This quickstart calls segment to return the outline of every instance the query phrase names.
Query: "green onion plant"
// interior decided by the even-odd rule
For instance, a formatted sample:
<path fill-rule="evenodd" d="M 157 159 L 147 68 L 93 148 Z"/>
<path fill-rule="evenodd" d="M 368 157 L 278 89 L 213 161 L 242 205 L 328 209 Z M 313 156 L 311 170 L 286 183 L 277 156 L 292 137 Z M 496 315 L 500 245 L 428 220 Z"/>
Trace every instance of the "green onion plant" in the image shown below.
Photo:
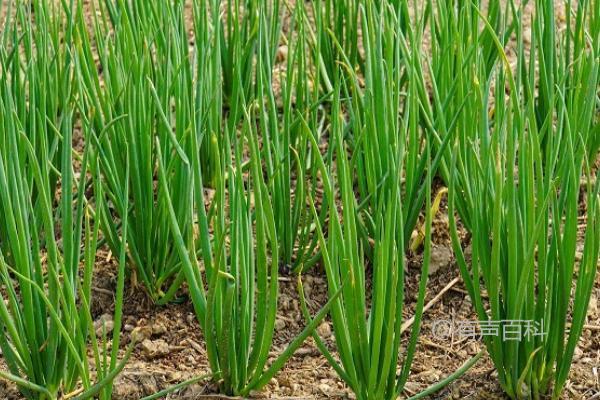
<path fill-rule="evenodd" d="M 286 38 L 288 53 L 284 72 L 275 74 L 269 44 L 275 41 L 269 39 L 270 31 L 265 19 L 259 33 L 259 46 L 257 62 L 257 96 L 265 101 L 258 102 L 258 121 L 263 141 L 262 150 L 269 194 L 273 202 L 273 211 L 277 233 L 281 241 L 279 248 L 282 265 L 297 271 L 301 267 L 305 269 L 313 265 L 318 261 L 317 240 L 313 234 L 312 215 L 307 205 L 307 194 L 309 190 L 314 196 L 318 181 L 314 151 L 306 134 L 315 135 L 315 140 L 320 141 L 319 124 L 320 114 L 319 109 L 324 101 L 314 86 L 310 85 L 309 81 L 313 75 L 306 53 L 308 45 L 305 23 L 307 17 L 305 8 L 300 5 L 291 12 L 289 32 Z M 273 89 L 274 78 L 280 78 L 281 94 L 276 93 Z M 281 96 L 282 104 L 277 103 L 277 95 Z M 324 214 L 320 213 L 320 218 L 324 219 Z"/>
<path fill-rule="evenodd" d="M 406 154 L 402 145 L 395 150 L 389 147 L 388 154 L 394 167 L 381 184 L 379 207 L 374 215 L 375 231 L 373 255 L 370 259 L 366 256 L 365 246 L 359 239 L 355 213 L 359 203 L 354 192 L 353 175 L 347 147 L 342 137 L 344 118 L 340 110 L 339 90 L 333 101 L 331 132 L 336 155 L 335 170 L 319 157 L 318 162 L 327 194 L 329 215 L 327 230 L 321 223 L 311 195 L 309 197 L 318 235 L 323 266 L 326 271 L 330 296 L 340 293 L 339 299 L 332 305 L 331 312 L 338 362 L 317 333 L 313 333 L 317 346 L 338 374 L 356 395 L 357 399 L 395 399 L 402 394 L 408 380 L 418 341 L 422 321 L 431 250 L 431 211 L 426 213 L 423 263 L 413 324 L 406 344 L 402 346 L 405 294 L 406 239 L 404 235 L 401 193 Z M 451 375 L 437 384 L 414 396 L 415 399 L 422 398 L 439 390 L 462 375 L 479 359 L 477 355 Z M 300 279 L 299 288 L 302 310 L 308 322 L 315 322 L 309 315 Z M 427 190 L 426 210 L 431 210 L 431 191 Z M 341 200 L 340 209 L 336 203 L 338 196 Z M 427 187 L 431 187 L 429 174 Z"/>
<path fill-rule="evenodd" d="M 423 15 L 428 16 L 426 23 L 431 32 L 430 51 L 427 72 L 431 77 L 432 119 L 428 122 L 436 133 L 436 147 L 443 141 L 459 136 L 464 140 L 474 128 L 473 121 L 476 116 L 478 99 L 473 90 L 474 83 L 488 81 L 499 59 L 498 53 L 488 30 L 481 27 L 478 10 L 485 14 L 486 19 L 496 33 L 499 41 L 504 46 L 515 29 L 515 24 L 523 16 L 515 14 L 513 19 L 506 16 L 514 16 L 510 9 L 511 2 L 505 2 L 504 9 L 500 1 L 493 0 L 483 9 L 480 1 L 436 1 L 430 0 L 426 3 Z M 445 184 L 449 184 L 451 171 L 449 167 L 451 155 L 447 147 L 438 172 Z M 464 225 L 471 226 L 468 218 L 462 211 L 465 205 L 457 198 L 456 208 L 463 218 Z"/>
<path fill-rule="evenodd" d="M 81 399 L 96 397 L 110 399 L 110 383 L 122 369 L 133 346 L 120 363 L 115 349 L 110 362 L 106 362 L 108 341 L 105 335 L 97 339 L 90 310 L 93 270 L 98 242 L 99 222 L 94 219 L 85 196 L 87 166 L 93 161 L 87 145 L 81 154 L 74 151 L 72 122 L 75 98 L 72 83 L 64 85 L 70 88 L 59 102 L 64 106 L 61 124 L 55 125 L 52 121 L 55 115 L 46 115 L 44 109 L 37 109 L 37 102 L 27 102 L 25 98 L 33 99 L 49 95 L 33 83 L 25 93 L 12 87 L 24 83 L 20 80 L 9 80 L 3 77 L 0 83 L 0 212 L 3 217 L 0 221 L 3 245 L 0 249 L 0 277 L 2 284 L 0 307 L 0 347 L 8 370 L 0 372 L 0 378 L 15 382 L 24 398 L 46 400 L 77 395 Z M 36 47 L 36 54 L 27 67 L 32 71 L 49 71 L 45 63 L 52 64 L 41 47 Z M 29 112 L 37 117 L 38 136 L 30 131 L 31 127 L 23 122 L 21 115 Z M 120 325 L 122 298 L 122 288 L 117 294 L 115 324 Z M 0 54 L 0 70 L 16 72 L 17 66 L 7 69 L 7 54 L 3 50 Z M 53 146 L 60 150 L 60 165 L 54 165 Z M 119 328 L 113 332 L 112 342 L 118 349 Z M 74 172 L 74 162 L 77 158 L 82 171 L 78 176 Z M 87 358 L 90 344 L 95 356 L 93 363 Z M 45 78 L 58 81 L 60 76 L 48 73 Z M 37 10 L 47 9 L 48 4 L 36 3 Z M 124 269 L 121 263 L 119 281 L 124 279 Z M 54 194 L 57 183 L 60 187 L 60 196 Z M 53 130 L 54 134 L 46 136 L 45 128 Z M 19 57 L 16 48 L 11 57 Z M 50 18 L 60 18 L 56 15 L 46 14 Z M 60 138 L 58 145 L 53 138 Z M 19 109 L 26 104 L 27 110 Z"/>
<path fill-rule="evenodd" d="M 365 58 L 365 77 L 362 85 L 347 58 L 340 62 L 340 74 L 346 74 L 346 79 L 335 79 L 328 140 L 334 151 L 334 162 L 326 162 L 318 156 L 319 173 L 323 176 L 329 216 L 326 236 L 316 209 L 312 208 L 330 293 L 341 291 L 340 299 L 333 305 L 331 314 L 339 363 L 317 335 L 312 335 L 326 358 L 359 399 L 394 399 L 403 393 L 414 357 L 421 327 L 431 249 L 431 191 L 433 175 L 442 159 L 442 153 L 449 140 L 436 141 L 432 133 L 432 125 L 419 124 L 429 106 L 421 97 L 424 81 L 419 55 L 409 50 L 422 40 L 422 25 L 408 30 L 407 37 L 399 29 L 397 4 L 368 2 L 359 6 Z M 408 244 L 423 205 L 425 209 L 423 262 L 413 324 L 407 343 L 401 352 L 403 312 L 405 308 L 405 269 Z M 462 374 L 476 361 L 476 357 L 439 385 L 420 394 L 417 398 L 430 394 Z M 432 157 L 432 150 L 438 143 L 439 155 Z M 308 136 L 314 148 L 319 148 L 315 138 Z M 337 42 L 338 49 L 343 56 L 342 46 Z M 422 132 L 432 135 L 430 140 Z"/>
<path fill-rule="evenodd" d="M 280 0 L 233 0 L 227 1 L 213 0 L 211 10 L 214 26 L 219 35 L 224 91 L 225 97 L 235 102 L 236 92 L 241 89 L 246 100 L 249 101 L 254 98 L 254 82 L 255 74 L 254 67 L 259 49 L 259 31 L 265 29 L 269 32 L 262 35 L 268 42 L 264 56 L 273 64 L 280 41 L 282 14 Z M 243 115 L 241 113 L 236 116 L 238 121 Z M 233 88 L 239 84 L 241 88 Z"/>
<path fill-rule="evenodd" d="M 583 328 L 597 269 L 599 248 L 598 201 L 599 186 L 592 183 L 592 172 L 595 159 L 593 105 L 588 104 L 598 85 L 597 38 L 588 34 L 597 31 L 597 14 L 587 2 L 580 3 L 576 10 L 566 1 L 569 18 L 568 27 L 575 21 L 575 27 L 567 28 L 565 36 L 556 33 L 552 7 L 536 1 L 529 55 L 524 52 L 522 23 L 516 25 L 516 67 L 510 64 L 499 34 L 478 8 L 473 8 L 494 46 L 499 62 L 488 71 L 484 57 L 474 57 L 473 78 L 467 85 L 474 99 L 464 111 L 469 114 L 470 126 L 457 139 L 453 154 L 449 209 L 451 217 L 457 212 L 471 234 L 471 256 L 467 258 L 461 245 L 456 220 L 450 218 L 451 233 L 459 267 L 481 324 L 500 324 L 502 333 L 510 321 L 526 321 L 531 326 L 520 340 L 506 340 L 503 334 L 483 337 L 485 344 L 497 370 L 500 383 L 507 395 L 514 399 L 551 397 L 558 400 L 567 381 L 574 352 Z M 579 218 L 583 218 L 582 247 L 578 256 Z M 476 44 L 472 51 L 482 52 L 486 42 Z M 536 60 L 544 60 L 548 64 L 537 69 Z M 586 76 L 585 80 L 574 83 L 578 76 Z M 513 7 L 514 16 L 522 12 Z M 545 58 L 555 53 L 551 62 Z"/>
<path fill-rule="evenodd" d="M 184 279 L 179 254 L 172 244 L 173 236 L 166 196 L 173 202 L 181 235 L 189 242 L 193 234 L 193 183 L 191 159 L 191 137 L 195 135 L 198 121 L 192 59 L 189 53 L 188 36 L 185 24 L 183 2 L 148 3 L 141 2 L 107 1 L 95 20 L 93 40 L 99 59 L 96 64 L 90 38 L 82 15 L 79 19 L 78 77 L 82 94 L 81 113 L 83 118 L 89 120 L 90 133 L 87 137 L 92 143 L 100 161 L 94 177 L 101 180 L 104 196 L 94 199 L 102 217 L 102 232 L 113 253 L 118 253 L 125 219 L 129 220 L 128 241 L 128 263 L 133 267 L 132 276 L 141 281 L 152 299 L 160 305 L 173 300 Z M 159 163 L 163 163 L 170 176 L 166 189 L 158 189 L 157 172 Z M 128 161 L 134 167 L 126 174 Z"/>
<path fill-rule="evenodd" d="M 349 119 L 344 128 L 343 137 L 348 144 L 360 200 L 357 210 L 359 239 L 366 243 L 376 235 L 374 216 L 381 202 L 379 196 L 383 183 L 396 166 L 388 150 L 398 151 L 403 146 L 405 169 L 402 178 L 403 222 L 404 236 L 409 238 L 419 223 L 419 218 L 427 196 L 427 173 L 436 174 L 438 170 L 446 168 L 447 150 L 452 137 L 436 129 L 433 108 L 426 87 L 425 62 L 420 53 L 411 49 L 422 47 L 425 29 L 424 18 L 418 15 L 414 17 L 414 22 L 402 30 L 401 18 L 408 6 L 406 1 L 400 4 L 367 2 L 365 6 L 360 6 L 361 23 L 365 62 L 364 82 L 351 66 L 351 62 L 340 49 L 341 58 L 342 91 L 344 95 L 344 107 Z M 431 153 L 427 157 L 426 147 Z M 371 251 L 366 247 L 369 257 Z"/>
<path fill-rule="evenodd" d="M 211 148 L 220 155 L 215 176 L 216 194 L 207 212 L 205 206 L 199 162 L 194 162 L 196 168 L 196 184 L 200 186 L 197 206 L 199 231 L 198 243 L 187 246 L 180 234 L 176 234 L 176 244 L 184 262 L 184 270 L 197 316 L 205 336 L 208 358 L 213 376 L 225 394 L 247 396 L 251 391 L 259 389 L 268 382 L 325 317 L 336 296 L 316 315 L 314 319 L 277 359 L 267 366 L 275 328 L 278 292 L 278 240 L 269 193 L 264 179 L 256 125 L 252 125 L 250 114 L 247 110 L 243 129 L 239 135 L 230 134 L 227 129 L 224 133 L 224 142 L 219 142 L 214 134 L 210 139 Z M 166 189 L 167 179 L 166 171 L 162 162 L 159 166 L 159 182 L 162 189 Z M 248 175 L 243 163 L 246 148 L 250 154 Z M 193 256 L 197 247 L 201 256 L 201 269 Z M 170 203 L 171 222 L 175 226 L 174 208 Z"/>
<path fill-rule="evenodd" d="M 359 50 L 360 20 L 359 5 L 364 1 L 345 1 L 319 0 L 312 3 L 310 8 L 314 20 L 307 20 L 307 28 L 310 33 L 314 62 L 316 69 L 315 84 L 321 87 L 323 93 L 329 93 L 333 88 L 332 83 L 339 71 L 336 63 L 340 58 L 340 50 L 345 53 L 351 68 L 361 70 L 363 66 L 362 57 Z"/>
<path fill-rule="evenodd" d="M 334 99 L 332 114 L 332 135 L 335 141 L 337 182 L 321 158 L 320 167 L 325 183 L 330 212 L 327 239 L 318 218 L 315 219 L 323 264 L 326 270 L 330 294 L 341 290 L 340 298 L 332 307 L 331 314 L 339 363 L 329 352 L 319 337 L 314 335 L 320 349 L 337 372 L 359 399 L 395 399 L 403 391 L 414 355 L 421 321 L 428 271 L 430 246 L 427 240 L 415 318 L 411 338 L 401 362 L 401 370 L 397 372 L 400 355 L 401 329 L 404 304 L 404 272 L 405 260 L 401 192 L 401 181 L 404 165 L 404 147 L 388 148 L 387 155 L 395 168 L 390 170 L 380 188 L 380 202 L 374 218 L 375 230 L 372 270 L 367 269 L 368 264 L 363 244 L 360 240 L 356 220 L 356 210 L 359 205 L 353 190 L 353 174 L 342 135 L 344 121 L 340 109 L 340 101 L 338 93 Z M 337 210 L 334 193 L 338 189 L 341 200 L 341 215 Z M 431 233 L 431 220 L 428 212 L 426 234 L 428 240 Z M 371 275 L 371 302 L 367 296 L 369 271 Z M 313 206 L 315 218 L 317 213 Z"/>
<path fill-rule="evenodd" d="M 46 159 L 50 162 L 50 195 L 55 192 L 62 149 L 60 139 L 62 130 L 73 129 L 74 123 L 72 107 L 68 103 L 72 89 L 72 81 L 69 77 L 72 69 L 72 55 L 73 20 L 69 15 L 68 10 L 62 6 L 52 5 L 46 1 L 35 1 L 30 4 L 20 1 L 13 1 L 1 5 L 6 17 L 0 30 L 0 77 L 4 85 L 6 102 L 11 97 L 13 103 L 10 109 L 11 117 L 16 119 L 22 130 L 28 133 L 29 139 L 39 160 Z M 2 230 L 4 214 L 0 218 L 0 249 L 8 232 Z M 38 196 L 35 189 L 32 196 Z M 36 24 L 32 23 L 35 14 Z"/>

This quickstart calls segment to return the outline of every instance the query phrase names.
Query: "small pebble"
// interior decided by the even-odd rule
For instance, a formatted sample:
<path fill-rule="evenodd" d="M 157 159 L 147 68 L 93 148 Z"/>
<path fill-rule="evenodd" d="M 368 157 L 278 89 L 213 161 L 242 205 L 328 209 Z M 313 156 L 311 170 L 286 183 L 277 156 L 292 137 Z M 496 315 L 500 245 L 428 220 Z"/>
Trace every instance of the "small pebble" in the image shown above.
<path fill-rule="evenodd" d="M 331 327 L 329 323 L 325 321 L 326 322 L 321 323 L 317 329 L 319 336 L 325 339 L 330 337 L 332 332 Z"/>

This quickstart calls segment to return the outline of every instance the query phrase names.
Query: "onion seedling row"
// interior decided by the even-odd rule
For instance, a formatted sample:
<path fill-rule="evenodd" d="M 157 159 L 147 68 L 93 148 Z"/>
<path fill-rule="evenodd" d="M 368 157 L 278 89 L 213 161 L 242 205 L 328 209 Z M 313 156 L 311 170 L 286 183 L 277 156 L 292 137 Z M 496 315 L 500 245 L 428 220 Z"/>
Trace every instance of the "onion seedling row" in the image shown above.
<path fill-rule="evenodd" d="M 74 173 L 74 153 L 84 172 L 94 160 L 87 144 L 82 153 L 76 153 L 73 148 L 76 82 L 67 80 L 73 59 L 72 47 L 59 46 L 58 36 L 53 40 L 49 32 L 58 35 L 60 19 L 66 16 L 68 36 L 74 31 L 74 20 L 62 13 L 63 9 L 49 9 L 46 3 L 37 2 L 32 10 L 18 1 L 16 12 L 19 23 L 10 24 L 4 29 L 16 37 L 18 25 L 32 27 L 24 33 L 24 44 L 15 42 L 12 53 L 0 52 L 0 69 L 3 76 L 0 86 L 0 144 L 0 233 L 0 278 L 2 282 L 2 300 L 0 304 L 0 346 L 8 370 L 0 372 L 2 378 L 15 382 L 24 398 L 49 400 L 75 393 L 82 399 L 93 398 L 110 399 L 110 383 L 123 368 L 134 346 L 119 363 L 116 350 L 108 363 L 106 326 L 98 338 L 90 310 L 93 274 L 99 234 L 99 224 L 93 220 L 85 195 L 85 175 Z M 117 292 L 114 323 L 119 325 L 123 286 Z M 54 94 L 47 86 L 59 77 L 65 79 Z M 111 341 L 117 350 L 120 330 L 115 330 Z M 120 263 L 119 280 L 124 283 L 124 264 Z M 38 24 L 35 30 L 31 23 L 34 9 Z M 21 57 L 31 57 L 29 63 L 22 63 Z M 95 356 L 88 360 L 88 348 Z M 55 194 L 58 185 L 60 194 Z"/>
<path fill-rule="evenodd" d="M 450 217 L 453 243 L 463 279 L 482 324 L 505 324 L 511 321 L 530 321 L 533 327 L 523 340 L 503 340 L 503 335 L 486 337 L 484 341 L 498 373 L 500 384 L 508 396 L 515 399 L 550 396 L 557 400 L 565 387 L 574 353 L 583 328 L 598 265 L 599 231 L 598 185 L 592 183 L 591 170 L 597 154 L 595 132 L 598 122 L 593 113 L 593 99 L 599 83 L 597 43 L 599 38 L 585 35 L 584 21 L 591 21 L 590 33 L 597 32 L 597 11 L 584 1 L 575 11 L 569 1 L 564 4 L 568 13 L 574 12 L 574 25 L 570 20 L 563 36 L 556 31 L 553 8 L 536 1 L 528 56 L 524 50 L 525 32 L 517 8 L 497 13 L 501 26 L 510 27 L 509 31 L 497 30 L 474 3 L 459 10 L 468 26 L 461 34 L 474 34 L 477 39 L 466 46 L 463 54 L 476 54 L 483 49 L 491 49 L 487 54 L 499 61 L 490 68 L 489 58 L 475 57 L 462 87 L 473 94 L 464 110 L 467 122 L 455 145 L 450 180 L 450 214 L 459 213 L 471 233 L 472 256 L 467 261 L 460 243 L 456 221 Z M 517 35 L 516 66 L 510 65 L 503 44 L 509 33 Z M 577 226 L 581 207 L 580 198 L 585 199 L 584 217 L 586 223 L 581 236 Z M 580 239 L 582 247 L 579 261 L 576 256 Z M 484 23 L 480 34 L 477 21 Z"/>

